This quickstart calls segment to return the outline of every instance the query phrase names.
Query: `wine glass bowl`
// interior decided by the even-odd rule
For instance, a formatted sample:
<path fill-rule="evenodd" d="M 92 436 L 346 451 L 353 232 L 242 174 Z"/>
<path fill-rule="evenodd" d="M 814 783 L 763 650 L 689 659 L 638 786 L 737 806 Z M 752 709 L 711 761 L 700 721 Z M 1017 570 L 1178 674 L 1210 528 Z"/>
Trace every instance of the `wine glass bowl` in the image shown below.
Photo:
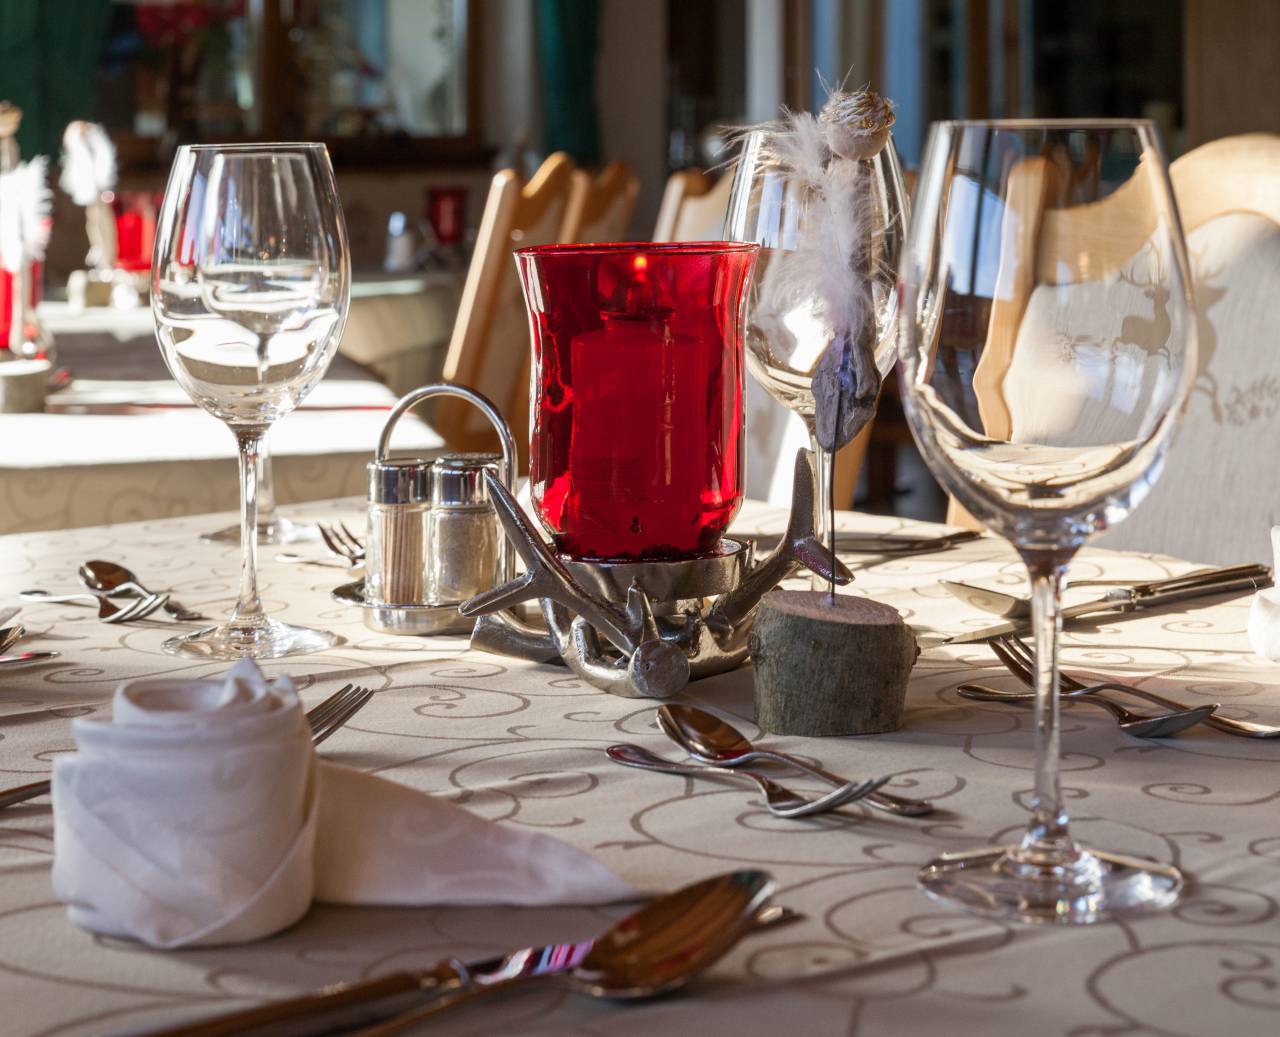
<path fill-rule="evenodd" d="M 928 895 L 977 912 L 1020 921 L 1066 924 L 1103 920 L 1166 906 L 1176 900 L 1183 881 L 1174 867 L 1084 848 L 1072 839 L 1058 781 L 1059 742 L 1056 657 L 1060 598 L 1067 562 L 1091 534 L 1124 519 L 1158 477 L 1195 373 L 1195 331 L 1183 239 L 1158 136 L 1148 121 L 1014 121 L 937 123 L 931 133 L 898 282 L 901 350 L 899 374 L 905 413 L 924 460 L 950 496 L 1016 547 L 1031 575 L 1036 661 L 1036 760 L 1031 823 L 1020 843 L 943 856 L 921 871 L 920 883 Z"/>
<path fill-rule="evenodd" d="M 214 658 L 269 657 L 323 649 L 336 641 L 333 634 L 289 626 L 266 618 L 258 598 L 256 564 L 258 494 L 263 480 L 264 438 L 271 424 L 294 409 L 324 376 L 342 334 L 350 293 L 350 270 L 345 228 L 327 152 L 320 144 L 187 145 L 176 154 L 162 208 L 152 271 L 152 307 L 162 356 L 176 381 L 198 405 L 229 425 L 238 442 L 242 488 L 241 537 L 244 565 L 239 601 L 227 624 L 166 641 L 170 653 Z"/>
<path fill-rule="evenodd" d="M 749 370 L 775 399 L 803 418 L 812 431 L 815 404 L 812 387 L 813 371 L 832 338 L 832 325 L 820 295 L 773 287 L 777 278 L 769 272 L 778 259 L 797 252 L 803 239 L 813 239 L 833 229 L 818 225 L 813 213 L 812 190 L 790 177 L 778 156 L 771 150 L 767 131 L 754 131 L 746 137 L 737 163 L 726 217 L 725 236 L 727 240 L 751 241 L 761 245 L 748 294 L 746 353 Z M 882 376 L 891 371 L 897 355 L 896 270 L 905 235 L 908 204 L 898 159 L 891 138 L 876 156 L 858 162 L 871 203 L 868 225 L 840 228 L 842 236 L 863 238 L 869 250 L 870 287 L 876 330 L 876 362 Z M 859 289 L 853 272 L 849 272 L 848 292 Z"/>

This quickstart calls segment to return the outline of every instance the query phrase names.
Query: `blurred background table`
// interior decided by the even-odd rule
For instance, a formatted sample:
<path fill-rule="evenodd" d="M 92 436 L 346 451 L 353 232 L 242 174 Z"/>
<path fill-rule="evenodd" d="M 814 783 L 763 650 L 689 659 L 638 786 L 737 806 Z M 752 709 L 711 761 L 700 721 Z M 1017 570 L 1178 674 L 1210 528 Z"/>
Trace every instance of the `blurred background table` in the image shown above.
<path fill-rule="evenodd" d="M 193 405 L 171 377 L 157 348 L 150 308 L 76 310 L 64 302 L 46 302 L 40 308 L 41 319 L 56 339 L 58 364 L 71 370 L 72 383 L 49 397 L 44 414 L 0 415 L 0 440 L 9 445 L 0 461 L 0 533 L 61 528 L 217 511 L 235 506 L 238 496 L 234 442 L 221 423 Z M 297 412 L 283 419 L 271 434 L 276 498 L 283 503 L 363 493 L 366 466 L 390 407 L 403 392 L 439 378 L 460 286 L 459 275 L 443 272 L 405 278 L 365 277 L 355 283 L 348 325 L 327 375 Z M 396 445 L 430 456 L 440 451 L 443 442 L 424 422 L 411 416 L 397 434 Z"/>

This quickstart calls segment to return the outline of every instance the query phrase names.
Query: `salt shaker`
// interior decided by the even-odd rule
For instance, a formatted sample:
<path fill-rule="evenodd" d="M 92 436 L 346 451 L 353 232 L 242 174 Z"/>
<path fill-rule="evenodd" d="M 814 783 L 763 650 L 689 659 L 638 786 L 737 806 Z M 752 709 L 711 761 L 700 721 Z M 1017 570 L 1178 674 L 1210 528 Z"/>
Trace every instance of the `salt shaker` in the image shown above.
<path fill-rule="evenodd" d="M 494 586 L 501 579 L 500 550 L 504 542 L 484 479 L 486 468 L 499 475 L 501 455 L 485 453 L 445 454 L 433 463 L 429 476 L 429 526 L 425 564 L 427 598 L 431 604 L 458 603 Z"/>

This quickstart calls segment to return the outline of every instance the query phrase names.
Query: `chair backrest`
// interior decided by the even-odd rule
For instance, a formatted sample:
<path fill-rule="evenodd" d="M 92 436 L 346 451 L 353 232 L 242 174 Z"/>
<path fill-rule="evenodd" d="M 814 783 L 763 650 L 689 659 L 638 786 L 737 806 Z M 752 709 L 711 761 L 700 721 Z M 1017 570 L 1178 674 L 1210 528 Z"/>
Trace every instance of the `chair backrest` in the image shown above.
<path fill-rule="evenodd" d="M 1269 527 L 1280 515 L 1280 474 L 1268 483 L 1269 470 L 1258 464 L 1258 444 L 1280 436 L 1280 379 L 1269 374 L 1274 362 L 1274 328 L 1280 319 L 1280 135 L 1252 134 L 1211 142 L 1173 162 L 1169 170 L 1187 241 L 1193 282 L 1199 347 L 1198 377 L 1181 430 L 1166 460 L 1164 472 L 1146 502 L 1121 524 L 1098 539 L 1100 546 L 1167 553 L 1202 561 L 1270 561 Z M 1159 327 L 1163 316 L 1161 291 L 1141 276 L 1141 261 L 1158 265 L 1163 259 L 1148 245 L 1155 217 L 1121 198 L 1126 186 L 1094 205 L 1036 209 L 1069 190 L 1061 169 L 1047 159 L 1031 159 L 1010 174 L 1040 187 L 1022 192 L 1027 204 L 1015 207 L 1012 181 L 1007 222 L 1037 227 L 1041 285 L 1079 281 L 1081 320 L 1122 339 Z M 1016 286 L 994 304 L 986 347 L 975 373 L 975 390 L 990 434 L 1006 435 L 1019 424 L 1009 411 L 1023 411 L 1024 421 L 1053 422 L 1042 392 L 1019 401 L 1017 369 L 1011 366 L 1013 338 L 1036 324 L 1036 295 Z M 973 527 L 976 522 L 953 502 L 948 520 Z M 1049 269 L 1066 255 L 1080 256 L 1080 269 Z M 1104 274 L 1116 274 L 1106 298 L 1095 288 Z M 1079 424 L 1095 420 L 1083 412 L 1073 418 Z M 1037 371 L 1041 386 L 1047 372 Z"/>
<path fill-rule="evenodd" d="M 673 174 L 669 177 L 660 205 L 655 227 L 653 240 L 661 242 L 720 240 L 733 179 L 731 172 L 727 172 L 714 182 L 707 174 L 697 170 L 685 170 Z"/>
<path fill-rule="evenodd" d="M 575 166 L 567 154 L 551 154 L 526 185 L 514 170 L 502 170 L 493 177 L 459 307 L 443 370 L 445 380 L 471 387 L 489 398 L 509 422 L 524 464 L 528 446 L 530 350 L 527 314 L 512 253 L 516 248 L 557 242 L 563 222 Z M 497 440 L 485 417 L 464 401 L 443 396 L 434 412 L 433 423 L 452 451 L 496 450 Z"/>
<path fill-rule="evenodd" d="M 1206 563 L 1273 562 L 1269 527 L 1280 522 L 1280 472 L 1267 461 L 1271 447 L 1280 440 L 1280 332 L 1280 134 L 1250 134 L 1211 141 L 1176 160 L 1169 169 L 1184 228 L 1193 278 L 1199 353 L 1198 376 L 1178 434 L 1166 460 L 1164 471 L 1147 500 L 1124 521 L 1099 539 L 1099 545 L 1117 549 L 1155 551 Z"/>
<path fill-rule="evenodd" d="M 559 237 L 561 242 L 597 243 L 626 241 L 639 192 L 639 179 L 626 162 L 614 161 L 604 168 L 598 177 L 593 178 L 587 171 L 575 170 L 572 176 L 572 184 Z"/>

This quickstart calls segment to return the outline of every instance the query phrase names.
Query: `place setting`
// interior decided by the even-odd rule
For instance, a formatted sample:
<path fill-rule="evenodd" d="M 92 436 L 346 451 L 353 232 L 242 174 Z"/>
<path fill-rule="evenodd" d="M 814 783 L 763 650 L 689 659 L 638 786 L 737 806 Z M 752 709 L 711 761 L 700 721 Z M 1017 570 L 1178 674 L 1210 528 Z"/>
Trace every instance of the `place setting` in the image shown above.
<path fill-rule="evenodd" d="M 640 30 L 650 14 L 582 8 L 580 34 L 556 6 L 514 4 L 500 27 L 471 4 L 348 3 L 341 38 L 318 6 L 142 3 L 103 20 L 122 70 L 133 45 L 175 55 L 127 105 L 116 78 L 94 72 L 131 129 L 86 103 L 59 121 L 60 200 L 48 202 L 43 107 L 0 104 L 0 415 L 8 441 L 35 444 L 20 477 L 0 471 L 0 895 L 0 988 L 19 1037 L 591 1032 L 1020 1033 L 1270 1033 L 1274 941 L 1280 637 L 1280 528 L 1261 516 L 1271 391 L 1253 347 L 1280 253 L 1266 252 L 1280 145 L 1261 134 L 1193 146 L 1158 100 L 1118 113 L 1101 89 L 1066 104 L 1039 63 L 948 51 L 998 14 L 1007 46 L 1066 50 L 1048 28 L 983 3 L 947 34 L 879 17 L 852 62 L 849 4 L 726 21 L 706 5 L 700 36 L 714 65 L 746 38 L 745 101 L 707 123 L 719 86 L 698 85 L 673 7 L 659 35 L 624 42 L 657 64 L 631 82 L 635 140 L 601 133 L 620 20 Z M 500 124 L 538 128 L 502 142 L 473 120 L 490 79 L 529 97 Z M 773 52 L 816 73 L 765 96 L 757 63 Z M 923 100 L 898 65 L 918 36 L 936 50 Z M 519 90 L 514 48 L 496 65 L 491 37 L 528 46 L 532 80 Z M 638 125 L 660 82 L 667 137 Z M 85 364 L 55 375 L 59 336 Z"/>

